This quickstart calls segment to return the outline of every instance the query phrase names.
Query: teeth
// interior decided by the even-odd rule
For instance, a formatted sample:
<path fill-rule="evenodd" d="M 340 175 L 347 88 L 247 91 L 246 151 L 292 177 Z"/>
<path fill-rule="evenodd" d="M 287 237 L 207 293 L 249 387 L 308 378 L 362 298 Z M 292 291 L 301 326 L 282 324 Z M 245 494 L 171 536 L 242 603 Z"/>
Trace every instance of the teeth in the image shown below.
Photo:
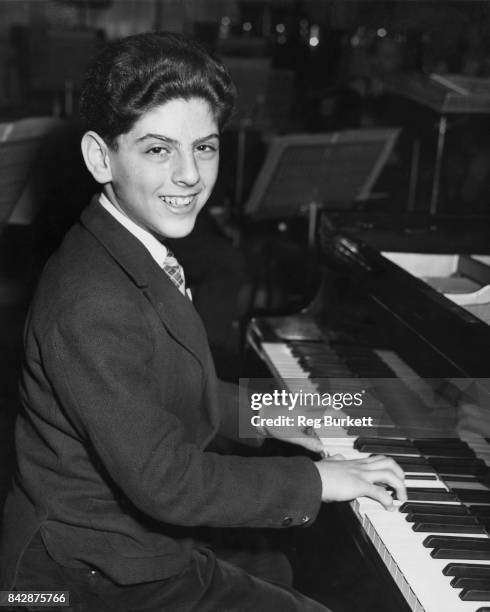
<path fill-rule="evenodd" d="M 193 196 L 182 197 L 176 196 L 161 196 L 162 201 L 171 206 L 178 207 L 183 207 L 188 205 L 193 201 Z"/>

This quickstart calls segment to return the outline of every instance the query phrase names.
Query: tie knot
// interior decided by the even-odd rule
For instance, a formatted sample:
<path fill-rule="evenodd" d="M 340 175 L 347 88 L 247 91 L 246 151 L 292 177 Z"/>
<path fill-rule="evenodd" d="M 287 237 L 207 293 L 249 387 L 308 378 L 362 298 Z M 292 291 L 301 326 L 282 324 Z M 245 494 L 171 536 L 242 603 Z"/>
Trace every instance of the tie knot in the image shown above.
<path fill-rule="evenodd" d="M 174 267 L 180 267 L 180 265 L 174 255 L 173 252 L 168 249 L 167 250 L 167 254 L 164 263 L 165 266 Z"/>

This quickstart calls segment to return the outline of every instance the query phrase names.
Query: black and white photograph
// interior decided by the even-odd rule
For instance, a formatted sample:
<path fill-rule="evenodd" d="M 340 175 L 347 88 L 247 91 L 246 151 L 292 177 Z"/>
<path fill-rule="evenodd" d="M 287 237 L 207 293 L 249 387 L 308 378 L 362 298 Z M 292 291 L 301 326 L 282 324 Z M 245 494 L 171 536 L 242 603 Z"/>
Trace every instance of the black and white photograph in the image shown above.
<path fill-rule="evenodd" d="M 486 0 L 0 0 L 0 610 L 17 612 L 490 612 L 490 2 Z"/>

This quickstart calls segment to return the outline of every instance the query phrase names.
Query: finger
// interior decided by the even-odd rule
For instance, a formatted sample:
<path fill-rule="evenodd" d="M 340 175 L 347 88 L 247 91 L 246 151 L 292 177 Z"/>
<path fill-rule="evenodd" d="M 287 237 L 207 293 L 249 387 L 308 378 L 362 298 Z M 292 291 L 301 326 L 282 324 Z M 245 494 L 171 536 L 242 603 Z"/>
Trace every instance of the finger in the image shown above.
<path fill-rule="evenodd" d="M 299 438 L 297 437 L 293 438 L 285 437 L 284 440 L 293 444 L 295 444 L 313 452 L 320 454 L 324 453 L 325 449 L 323 444 L 320 439 L 311 437 L 304 436 Z"/>
<path fill-rule="evenodd" d="M 311 426 L 305 426 L 302 430 L 303 433 L 308 436 L 315 437 L 316 437 L 316 434 L 314 428 Z"/>
<path fill-rule="evenodd" d="M 328 458 L 329 460 L 340 461 L 345 461 L 345 457 L 341 454 L 339 453 L 337 453 L 333 455 L 329 455 Z"/>
<path fill-rule="evenodd" d="M 379 469 L 384 470 L 388 469 L 392 471 L 402 480 L 405 478 L 403 470 L 393 459 L 385 456 L 377 456 L 377 460 L 368 462 L 365 463 L 366 469 Z"/>
<path fill-rule="evenodd" d="M 395 510 L 395 507 L 393 503 L 393 499 L 391 495 L 387 490 L 380 486 L 373 484 L 368 489 L 366 496 L 382 504 L 385 509 L 391 511 Z"/>
<path fill-rule="evenodd" d="M 379 454 L 373 454 L 369 456 L 362 459 L 363 462 L 367 464 L 379 463 L 380 461 L 384 461 L 390 458 L 387 457 L 387 456 Z"/>
<path fill-rule="evenodd" d="M 391 469 L 398 477 L 403 483 L 405 479 L 405 474 L 401 466 L 392 459 L 388 459 L 389 463 L 389 469 Z"/>
<path fill-rule="evenodd" d="M 401 479 L 388 469 L 389 470 L 378 470 L 365 472 L 366 477 L 368 478 L 370 482 L 380 484 L 385 484 L 391 487 L 395 490 L 397 497 L 400 501 L 406 501 L 406 488 L 403 479 Z"/>

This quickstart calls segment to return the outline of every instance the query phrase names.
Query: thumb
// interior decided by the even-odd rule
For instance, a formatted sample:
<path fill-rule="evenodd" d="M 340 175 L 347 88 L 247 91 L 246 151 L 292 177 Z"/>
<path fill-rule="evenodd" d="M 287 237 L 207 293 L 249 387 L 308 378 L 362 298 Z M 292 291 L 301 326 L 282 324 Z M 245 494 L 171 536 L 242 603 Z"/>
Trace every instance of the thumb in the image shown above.
<path fill-rule="evenodd" d="M 290 441 L 307 449 L 313 452 L 320 454 L 325 452 L 325 448 L 323 444 L 320 439 L 315 436 L 309 436 L 305 435 L 300 438 L 295 438 L 290 440 Z"/>
<path fill-rule="evenodd" d="M 395 508 L 391 494 L 383 487 L 376 485 L 371 485 L 367 496 L 379 502 L 386 510 L 393 511 Z"/>

